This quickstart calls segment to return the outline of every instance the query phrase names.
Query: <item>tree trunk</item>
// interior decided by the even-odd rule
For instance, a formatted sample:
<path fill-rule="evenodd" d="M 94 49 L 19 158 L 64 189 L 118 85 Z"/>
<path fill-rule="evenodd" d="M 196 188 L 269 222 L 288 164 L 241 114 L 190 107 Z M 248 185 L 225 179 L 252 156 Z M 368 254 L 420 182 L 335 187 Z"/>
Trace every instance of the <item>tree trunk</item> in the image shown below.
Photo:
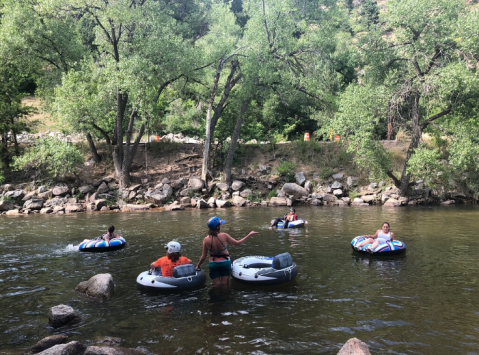
<path fill-rule="evenodd" d="M 229 146 L 224 172 L 224 176 L 225 182 L 229 185 L 231 185 L 231 173 L 234 155 L 238 140 L 241 127 L 244 120 L 244 116 L 251 101 L 251 99 L 246 99 L 241 108 L 240 113 L 237 119 L 232 138 L 230 148 Z"/>
<path fill-rule="evenodd" d="M 212 116 L 214 100 L 218 89 L 218 84 L 221 72 L 221 66 L 217 71 L 213 82 L 213 86 L 211 92 L 210 101 L 209 99 L 208 105 L 206 121 L 206 129 L 205 142 L 204 146 L 202 168 L 201 178 L 206 184 L 207 180 L 207 176 L 209 168 L 209 159 L 211 142 L 213 131 L 211 125 L 211 120 Z"/>
<path fill-rule="evenodd" d="M 407 172 L 407 168 L 408 162 L 414 153 L 414 151 L 419 145 L 420 140 L 422 135 L 422 131 L 421 127 L 419 123 L 420 116 L 419 109 L 419 104 L 420 96 L 419 92 L 414 92 L 414 99 L 412 109 L 412 134 L 411 141 L 409 145 L 402 173 L 400 180 L 400 196 L 406 196 L 409 188 L 410 176 Z"/>
<path fill-rule="evenodd" d="M 210 159 L 210 151 L 211 141 L 214 133 L 215 127 L 226 105 L 226 102 L 233 88 L 243 75 L 240 74 L 234 78 L 234 75 L 239 65 L 238 61 L 233 61 L 231 67 L 229 74 L 224 87 L 224 92 L 215 108 L 213 105 L 218 89 L 218 84 L 222 68 L 227 59 L 220 61 L 215 77 L 208 106 L 206 126 L 206 133 L 204 150 L 203 155 L 202 172 L 201 177 L 207 186 L 207 176 L 209 168 Z"/>
<path fill-rule="evenodd" d="M 95 163 L 99 163 L 101 161 L 101 157 L 98 153 L 92 137 L 90 133 L 88 133 L 87 132 L 86 137 L 89 147 L 90 151 L 92 155 L 93 159 Z"/>
<path fill-rule="evenodd" d="M 119 181 L 120 189 L 128 186 L 130 182 L 129 172 L 124 170 L 124 157 L 123 134 L 123 122 L 128 98 L 127 94 L 122 94 L 120 90 L 121 89 L 117 88 L 117 112 L 115 126 L 114 130 L 113 145 L 113 157 L 115 172 L 117 176 Z"/>

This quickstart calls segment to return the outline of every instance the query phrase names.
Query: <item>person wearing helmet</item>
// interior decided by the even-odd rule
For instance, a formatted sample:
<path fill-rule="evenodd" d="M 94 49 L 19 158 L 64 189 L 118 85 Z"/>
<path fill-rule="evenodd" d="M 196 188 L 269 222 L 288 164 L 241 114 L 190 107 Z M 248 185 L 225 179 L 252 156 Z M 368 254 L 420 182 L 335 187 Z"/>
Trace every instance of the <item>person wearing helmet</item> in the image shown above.
<path fill-rule="evenodd" d="M 201 264 L 205 261 L 209 252 L 209 274 L 215 287 L 224 285 L 228 285 L 230 274 L 231 276 L 231 260 L 227 248 L 228 244 L 233 245 L 238 245 L 243 243 L 250 237 L 259 233 L 255 231 L 251 231 L 248 235 L 239 240 L 235 239 L 228 234 L 220 231 L 221 225 L 225 223 L 225 221 L 216 216 L 211 218 L 206 222 L 209 229 L 208 235 L 204 238 L 202 254 L 196 268 L 200 269 Z"/>
<path fill-rule="evenodd" d="M 270 228 L 277 226 L 278 223 L 280 222 L 284 222 L 284 228 L 287 228 L 289 223 L 289 222 L 294 221 L 298 219 L 298 217 L 295 212 L 295 208 L 291 207 L 290 208 L 290 212 L 282 217 L 277 218 L 272 221 L 271 224 Z"/>
<path fill-rule="evenodd" d="M 173 277 L 173 270 L 176 266 L 193 263 L 192 261 L 185 257 L 180 254 L 181 247 L 180 243 L 175 241 L 171 241 L 165 246 L 166 252 L 166 256 L 161 257 L 150 265 L 151 269 L 154 270 L 160 267 L 163 277 Z"/>

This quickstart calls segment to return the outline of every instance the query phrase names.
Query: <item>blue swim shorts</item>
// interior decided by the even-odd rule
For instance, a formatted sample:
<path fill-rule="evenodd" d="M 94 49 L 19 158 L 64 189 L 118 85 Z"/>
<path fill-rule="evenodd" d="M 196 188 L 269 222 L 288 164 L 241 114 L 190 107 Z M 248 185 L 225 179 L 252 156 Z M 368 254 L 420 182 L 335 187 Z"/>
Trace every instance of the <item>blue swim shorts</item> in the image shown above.
<path fill-rule="evenodd" d="M 215 278 L 230 276 L 231 274 L 231 261 L 232 260 L 228 259 L 227 260 L 215 261 L 210 261 L 209 264 L 209 275 L 211 279 L 217 279 Z"/>

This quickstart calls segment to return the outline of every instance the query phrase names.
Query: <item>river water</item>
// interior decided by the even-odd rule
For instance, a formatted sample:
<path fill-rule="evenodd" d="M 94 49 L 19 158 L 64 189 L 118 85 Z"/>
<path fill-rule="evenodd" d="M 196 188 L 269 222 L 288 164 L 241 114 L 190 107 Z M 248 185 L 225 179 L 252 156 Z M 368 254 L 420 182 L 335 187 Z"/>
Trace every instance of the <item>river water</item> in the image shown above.
<path fill-rule="evenodd" d="M 479 354 L 479 348 L 479 247 L 475 233 L 479 228 L 479 208 L 475 206 L 449 206 L 451 207 L 355 208 L 297 207 L 298 215 L 310 221 L 306 229 L 275 231 L 268 229 L 270 219 L 286 212 L 283 208 L 236 208 L 217 210 L 190 210 L 175 212 L 105 213 L 60 215 L 0 216 L 0 354 L 21 354 L 43 337 L 54 334 L 63 334 L 90 346 L 104 336 L 121 337 L 125 348 L 142 346 L 157 354 L 335 354 L 349 338 L 356 337 L 367 343 L 373 354 Z M 151 262 L 164 255 L 164 244 L 175 238 L 182 244 L 182 254 L 197 262 L 201 253 L 201 240 L 206 234 L 206 220 L 216 214 L 227 221 L 222 230 L 239 239 L 253 229 L 261 232 L 242 245 L 229 248 L 232 259 L 247 255 L 274 255 L 289 251 L 299 268 L 298 277 L 291 283 L 269 287 L 248 287 L 232 281 L 229 290 L 215 291 L 209 278 L 204 288 L 192 292 L 173 295 L 152 295 L 137 291 L 136 280 L 138 274 L 148 269 Z M 388 221 L 397 238 L 407 244 L 407 256 L 393 259 L 380 259 L 353 253 L 349 245 L 353 237 L 363 234 L 372 234 L 381 227 L 383 221 Z M 127 241 L 127 246 L 120 251 L 98 254 L 80 253 L 72 247 L 83 240 L 100 235 L 111 223 Z M 111 273 L 115 282 L 115 293 L 109 301 L 101 302 L 75 293 L 76 285 L 99 273 Z M 83 316 L 81 323 L 56 330 L 48 326 L 48 310 L 58 304 L 70 305 Z"/>

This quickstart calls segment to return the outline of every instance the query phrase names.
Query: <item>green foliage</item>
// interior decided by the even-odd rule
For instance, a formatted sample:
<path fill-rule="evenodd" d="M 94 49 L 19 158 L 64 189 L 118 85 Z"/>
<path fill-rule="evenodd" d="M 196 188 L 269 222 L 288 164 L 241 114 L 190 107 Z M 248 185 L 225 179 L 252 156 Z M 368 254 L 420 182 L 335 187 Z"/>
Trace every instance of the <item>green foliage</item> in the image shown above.
<path fill-rule="evenodd" d="M 438 149 L 429 149 L 423 145 L 415 150 L 415 154 L 411 158 L 408 163 L 407 171 L 411 176 L 415 180 L 423 179 L 428 187 L 435 189 L 440 185 L 446 188 L 450 188 L 449 184 L 450 178 L 450 172 Z"/>
<path fill-rule="evenodd" d="M 255 202 L 260 203 L 262 200 L 262 194 L 258 191 L 254 191 L 252 194 L 247 197 L 247 200 L 251 202 Z"/>
<path fill-rule="evenodd" d="M 276 168 L 279 175 L 283 177 L 284 177 L 286 182 L 294 182 L 295 180 L 295 170 L 296 166 L 293 162 L 289 161 L 282 161 L 277 168 Z"/>
<path fill-rule="evenodd" d="M 269 192 L 267 198 L 268 196 L 268 200 L 269 200 L 274 197 L 277 197 L 277 190 L 275 189 L 273 190 L 272 190 Z"/>
<path fill-rule="evenodd" d="M 46 173 L 47 177 L 58 178 L 62 178 L 68 175 L 76 172 L 76 169 L 83 161 L 82 157 L 76 147 L 70 143 L 64 142 L 54 138 L 40 138 L 37 142 L 28 148 L 25 154 L 19 157 L 15 157 L 13 165 L 14 169 L 28 171 L 34 173 Z"/>
<path fill-rule="evenodd" d="M 331 177 L 334 173 L 334 170 L 332 168 L 328 167 L 323 167 L 325 168 L 322 168 L 320 173 L 320 177 L 322 180 L 326 180 Z"/>

